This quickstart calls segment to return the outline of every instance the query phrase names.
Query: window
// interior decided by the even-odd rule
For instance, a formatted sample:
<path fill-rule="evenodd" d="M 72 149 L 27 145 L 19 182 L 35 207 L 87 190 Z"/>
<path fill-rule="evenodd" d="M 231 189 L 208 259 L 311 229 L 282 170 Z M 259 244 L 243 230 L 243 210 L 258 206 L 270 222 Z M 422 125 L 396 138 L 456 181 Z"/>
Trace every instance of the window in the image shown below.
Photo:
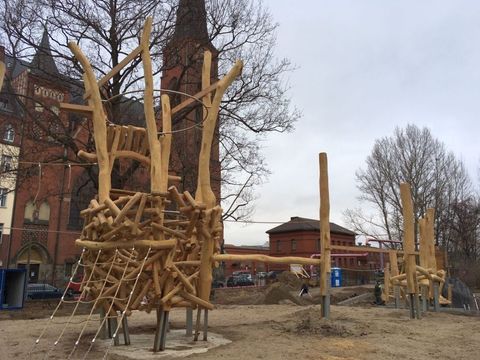
<path fill-rule="evenodd" d="M 291 251 L 294 252 L 297 250 L 297 241 L 294 239 L 292 239 L 291 242 Z"/>
<path fill-rule="evenodd" d="M 4 188 L 0 188 L 0 207 L 6 207 L 7 197 L 7 195 L 8 189 Z"/>
<path fill-rule="evenodd" d="M 4 225 L 3 223 L 0 223 L 0 244 L 2 244 L 3 233 L 3 229 Z"/>
<path fill-rule="evenodd" d="M 38 220 L 43 221 L 47 221 L 48 223 L 50 216 L 50 208 L 49 204 L 45 201 L 41 203 L 38 209 Z"/>
<path fill-rule="evenodd" d="M 1 160 L 1 164 L 0 164 L 2 173 L 3 172 L 9 172 L 12 168 L 12 156 L 8 155 L 2 155 Z"/>
<path fill-rule="evenodd" d="M 35 211 L 35 207 L 33 203 L 33 201 L 30 201 L 26 203 L 24 213 L 24 219 L 29 221 L 32 222 L 33 220 L 33 216 Z"/>
<path fill-rule="evenodd" d="M 10 125 L 9 124 L 6 128 L 3 139 L 6 141 L 10 142 L 14 142 L 15 132 L 12 126 Z"/>
<path fill-rule="evenodd" d="M 279 239 L 276 243 L 276 252 L 280 252 L 280 245 L 281 243 Z"/>

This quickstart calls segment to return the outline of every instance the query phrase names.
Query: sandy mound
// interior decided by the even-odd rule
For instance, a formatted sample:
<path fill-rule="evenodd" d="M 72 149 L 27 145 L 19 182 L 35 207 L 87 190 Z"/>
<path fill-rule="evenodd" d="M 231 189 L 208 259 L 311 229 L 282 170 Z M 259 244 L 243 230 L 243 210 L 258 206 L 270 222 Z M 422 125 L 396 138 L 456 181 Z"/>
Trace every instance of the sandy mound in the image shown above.
<path fill-rule="evenodd" d="M 296 290 L 300 291 L 301 287 L 303 283 L 303 280 L 297 277 L 297 276 L 290 272 L 286 271 L 285 271 L 280 274 L 277 277 L 278 282 L 286 286 L 291 290 Z"/>
<path fill-rule="evenodd" d="M 337 337 L 351 337 L 364 336 L 368 334 L 368 325 L 362 323 L 349 320 L 350 321 L 344 321 L 337 319 L 334 321 L 330 319 L 326 319 L 322 318 L 318 308 L 310 308 L 298 311 L 293 315 L 293 320 L 282 325 L 283 327 L 283 331 L 300 335 L 320 335 L 326 337 L 330 336 Z"/>
<path fill-rule="evenodd" d="M 291 294 L 289 287 L 281 282 L 277 282 L 269 286 L 266 290 L 263 299 L 259 299 L 258 304 L 276 304 L 285 303 L 286 301 L 291 302 L 295 304 L 300 305 L 301 303 L 300 299 Z"/>

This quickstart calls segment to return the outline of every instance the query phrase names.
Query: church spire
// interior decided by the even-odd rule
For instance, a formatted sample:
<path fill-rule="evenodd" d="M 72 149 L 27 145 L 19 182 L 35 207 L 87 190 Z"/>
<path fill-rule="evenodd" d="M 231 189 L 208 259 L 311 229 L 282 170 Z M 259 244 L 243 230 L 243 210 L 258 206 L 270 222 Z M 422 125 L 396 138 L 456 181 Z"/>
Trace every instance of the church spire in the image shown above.
<path fill-rule="evenodd" d="M 208 43 L 209 39 L 208 35 L 206 13 L 204 0 L 179 0 L 179 4 L 177 9 L 176 18 L 175 31 L 173 37 L 176 40 L 196 40 L 202 43 Z"/>
<path fill-rule="evenodd" d="M 45 24 L 44 30 L 41 41 L 30 65 L 32 69 L 32 72 L 36 73 L 39 75 L 59 75 L 59 72 L 52 55 L 49 39 L 48 30 Z"/>

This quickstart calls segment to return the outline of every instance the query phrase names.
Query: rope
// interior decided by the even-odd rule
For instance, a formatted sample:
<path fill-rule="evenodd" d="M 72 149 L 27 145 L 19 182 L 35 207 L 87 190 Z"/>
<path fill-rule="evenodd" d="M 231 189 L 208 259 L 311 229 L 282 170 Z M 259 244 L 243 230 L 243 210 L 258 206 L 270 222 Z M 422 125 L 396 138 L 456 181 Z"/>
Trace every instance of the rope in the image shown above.
<path fill-rule="evenodd" d="M 120 317 L 120 321 L 118 321 L 117 326 L 112 337 L 110 344 L 105 352 L 103 359 L 106 360 L 108 355 L 108 353 L 120 328 L 121 324 L 122 325 L 124 317 L 132 299 L 133 294 L 143 270 L 146 260 L 147 260 L 151 250 L 151 247 L 149 247 L 147 252 L 144 258 L 139 272 L 136 277 L 135 282 L 126 305 L 124 312 L 123 310 Z"/>
<path fill-rule="evenodd" d="M 64 291 L 64 292 L 60 301 L 57 305 L 40 335 L 36 340 L 29 352 L 28 355 L 27 359 L 30 359 L 31 357 L 32 352 L 37 344 L 39 343 L 41 339 L 44 335 L 49 326 L 52 322 L 56 313 L 60 307 L 63 301 L 68 289 L 68 286 Z M 83 248 L 82 251 L 81 255 L 79 259 L 71 277 L 71 281 L 72 280 L 77 271 L 85 253 L 85 248 Z"/>
<path fill-rule="evenodd" d="M 100 323 L 100 325 L 97 330 L 97 331 L 92 339 L 88 348 L 84 355 L 83 359 L 87 359 L 87 356 L 96 340 L 100 332 L 104 325 L 105 321 L 109 316 L 109 315 L 112 310 L 114 302 L 117 298 L 117 295 L 120 289 L 121 284 L 124 280 L 127 269 L 130 262 L 132 260 L 134 248 L 132 250 L 125 265 L 124 264 L 124 269 L 118 285 L 112 298 L 111 304 L 110 305 L 108 311 L 106 311 L 106 316 L 104 316 Z M 133 294 L 134 289 L 133 287 L 130 294 Z M 137 277 L 138 278 L 141 274 L 141 270 L 137 276 Z M 103 291 L 103 288 L 100 293 L 100 295 Z M 76 344 L 78 346 L 78 340 Z M 69 355 L 68 359 L 71 357 Z M 118 249 L 115 251 L 118 252 Z M 143 268 L 143 262 L 142 267 Z M 150 247 L 149 250 L 150 252 Z M 147 255 L 148 257 L 148 252 Z M 98 302 L 98 297 L 97 300 Z"/>
<path fill-rule="evenodd" d="M 74 315 L 78 307 L 79 303 L 79 301 L 77 301 L 77 303 L 68 320 L 57 339 L 49 349 L 45 355 L 43 360 L 48 359 L 48 358 L 50 354 L 53 349 L 60 341 L 64 334 L 66 329 L 73 318 Z M 99 250 L 96 257 L 95 262 L 97 262 L 99 258 L 102 251 L 103 250 Z M 84 295 L 86 287 L 84 285 L 80 298 Z M 89 280 L 91 279 L 93 275 L 93 271 L 92 271 L 89 276 Z M 63 296 L 60 303 L 64 302 Z M 87 286 L 89 284 L 88 280 L 87 282 Z"/>
<path fill-rule="evenodd" d="M 71 357 L 74 353 L 87 326 L 98 303 L 99 299 L 97 296 L 91 309 L 86 321 L 80 332 L 78 337 L 74 344 L 74 345 L 67 359 L 70 359 Z M 115 252 L 109 268 L 100 291 L 100 295 L 104 290 L 105 286 L 107 282 L 107 280 L 110 275 L 114 263 L 118 253 L 118 249 L 115 249 Z M 94 271 L 92 270 L 90 274 L 90 280 Z M 81 301 L 81 297 L 80 296 L 79 302 Z M 88 281 L 87 284 L 88 286 Z"/>

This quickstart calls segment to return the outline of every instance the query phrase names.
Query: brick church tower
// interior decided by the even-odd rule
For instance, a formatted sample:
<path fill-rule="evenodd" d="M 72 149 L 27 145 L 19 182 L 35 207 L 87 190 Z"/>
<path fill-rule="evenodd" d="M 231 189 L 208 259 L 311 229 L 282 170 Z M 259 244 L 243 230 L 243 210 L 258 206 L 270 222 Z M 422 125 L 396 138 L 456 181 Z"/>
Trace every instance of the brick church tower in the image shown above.
<path fill-rule="evenodd" d="M 209 50 L 212 54 L 212 83 L 217 80 L 218 68 L 218 52 L 211 43 L 208 35 L 205 5 L 205 0 L 180 0 L 177 11 L 175 28 L 173 36 L 164 49 L 164 70 L 161 82 L 161 88 L 177 91 L 191 95 L 201 90 L 201 75 L 204 51 Z M 172 122 L 172 127 L 175 132 L 173 136 L 171 159 L 171 171 L 182 177 L 180 185 L 180 190 L 188 190 L 192 192 L 196 189 L 198 166 L 198 157 L 200 152 L 201 136 L 201 126 L 203 118 L 203 110 L 201 104 L 197 102 L 191 107 L 173 117 Z M 215 139 L 212 147 L 211 166 L 211 177 L 212 187 L 218 202 L 220 198 L 220 180 L 221 176 L 219 159 L 218 124 Z M 186 98 L 187 96 L 170 93 L 172 108 Z"/>

